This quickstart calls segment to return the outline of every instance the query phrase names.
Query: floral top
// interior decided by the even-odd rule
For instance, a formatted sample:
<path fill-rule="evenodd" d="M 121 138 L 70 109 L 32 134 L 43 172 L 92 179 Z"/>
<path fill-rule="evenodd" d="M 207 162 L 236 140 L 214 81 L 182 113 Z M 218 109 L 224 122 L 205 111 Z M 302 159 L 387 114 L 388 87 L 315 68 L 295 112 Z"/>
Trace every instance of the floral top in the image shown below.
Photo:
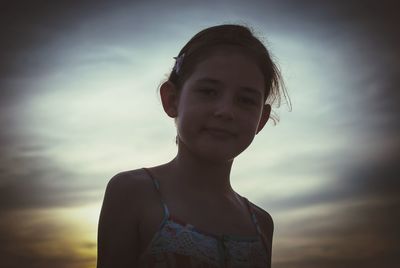
<path fill-rule="evenodd" d="M 250 203 L 245 197 L 244 199 L 252 216 L 252 219 L 257 229 L 258 235 L 254 236 L 220 235 L 219 236 L 201 231 L 190 225 L 170 215 L 167 205 L 163 202 L 159 188 L 159 182 L 153 177 L 149 171 L 145 169 L 149 174 L 152 179 L 161 199 L 164 210 L 164 218 L 158 230 L 151 241 L 146 251 L 140 256 L 139 263 L 139 267 L 153 268 L 180 267 L 218 268 L 223 267 L 269 267 L 270 260 L 264 236 L 262 235 L 254 212 L 251 207 Z"/>

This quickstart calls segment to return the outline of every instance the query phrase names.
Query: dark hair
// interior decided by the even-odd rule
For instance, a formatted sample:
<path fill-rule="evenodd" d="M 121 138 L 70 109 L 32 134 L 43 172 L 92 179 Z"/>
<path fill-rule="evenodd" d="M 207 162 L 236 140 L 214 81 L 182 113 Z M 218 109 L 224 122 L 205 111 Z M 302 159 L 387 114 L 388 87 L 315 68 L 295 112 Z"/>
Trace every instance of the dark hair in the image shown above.
<path fill-rule="evenodd" d="M 185 82 L 192 73 L 198 63 L 205 59 L 207 55 L 213 52 L 221 46 L 231 46 L 246 54 L 253 58 L 264 76 L 265 82 L 265 102 L 271 105 L 275 103 L 279 108 L 281 101 L 282 95 L 287 99 L 290 106 L 290 100 L 288 97 L 281 74 L 278 68 L 272 60 L 270 54 L 262 42 L 258 38 L 254 36 L 252 32 L 248 27 L 240 25 L 225 24 L 204 29 L 191 38 L 187 44 L 183 47 L 176 58 L 175 65 L 167 80 L 175 84 L 179 91 Z M 273 121 L 276 122 L 279 118 L 272 116 Z"/>

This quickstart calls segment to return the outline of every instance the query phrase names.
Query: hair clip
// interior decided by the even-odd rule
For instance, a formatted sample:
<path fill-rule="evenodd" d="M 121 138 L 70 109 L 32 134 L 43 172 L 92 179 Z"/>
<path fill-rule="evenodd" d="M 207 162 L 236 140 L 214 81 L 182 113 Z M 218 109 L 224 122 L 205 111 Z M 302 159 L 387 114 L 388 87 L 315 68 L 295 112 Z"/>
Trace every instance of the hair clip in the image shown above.
<path fill-rule="evenodd" d="M 180 71 L 181 67 L 183 63 L 183 58 L 184 60 L 185 53 L 183 53 L 183 54 L 177 57 L 174 57 L 175 61 L 175 65 L 174 65 L 173 69 L 177 75 Z"/>

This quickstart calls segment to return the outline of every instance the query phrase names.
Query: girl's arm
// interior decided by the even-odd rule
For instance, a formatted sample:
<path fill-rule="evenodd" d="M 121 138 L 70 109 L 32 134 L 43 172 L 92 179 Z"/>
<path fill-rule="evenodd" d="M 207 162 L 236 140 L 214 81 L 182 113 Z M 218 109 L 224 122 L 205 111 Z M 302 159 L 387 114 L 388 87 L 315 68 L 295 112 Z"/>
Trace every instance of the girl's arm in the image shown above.
<path fill-rule="evenodd" d="M 272 245 L 273 237 L 274 225 L 273 220 L 269 213 L 265 212 L 264 215 L 265 223 L 264 221 L 264 226 L 260 228 L 263 228 L 265 233 L 266 233 L 267 241 L 269 248 L 268 257 L 269 255 L 269 266 L 267 267 L 271 267 L 272 265 Z"/>
<path fill-rule="evenodd" d="M 257 219 L 259 220 L 262 235 L 264 238 L 265 243 L 266 241 L 268 261 L 267 268 L 271 267 L 272 253 L 272 242 L 273 238 L 274 226 L 273 220 L 270 214 L 263 209 L 259 207 L 256 205 L 254 205 Z"/>
<path fill-rule="evenodd" d="M 139 219 L 138 202 L 135 202 L 135 189 L 132 184 L 135 180 L 125 173 L 120 173 L 111 179 L 107 186 L 99 220 L 98 233 L 98 251 L 97 268 L 104 268 L 135 267 L 137 261 L 139 248 L 138 247 L 138 225 Z"/>

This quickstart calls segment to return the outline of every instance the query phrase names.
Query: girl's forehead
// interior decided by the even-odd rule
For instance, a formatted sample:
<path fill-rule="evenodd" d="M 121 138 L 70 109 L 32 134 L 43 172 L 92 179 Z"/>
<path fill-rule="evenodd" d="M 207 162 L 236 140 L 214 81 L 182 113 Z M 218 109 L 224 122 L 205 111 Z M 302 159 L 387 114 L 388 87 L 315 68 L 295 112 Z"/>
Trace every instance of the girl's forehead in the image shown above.
<path fill-rule="evenodd" d="M 218 51 L 207 56 L 202 61 L 198 62 L 193 72 L 189 78 L 192 82 L 205 81 L 218 81 L 222 83 L 226 83 L 230 82 L 233 83 L 246 84 L 247 86 L 258 87 L 263 90 L 264 84 L 264 76 L 259 68 L 252 58 L 242 53 L 236 53 L 229 51 Z"/>

